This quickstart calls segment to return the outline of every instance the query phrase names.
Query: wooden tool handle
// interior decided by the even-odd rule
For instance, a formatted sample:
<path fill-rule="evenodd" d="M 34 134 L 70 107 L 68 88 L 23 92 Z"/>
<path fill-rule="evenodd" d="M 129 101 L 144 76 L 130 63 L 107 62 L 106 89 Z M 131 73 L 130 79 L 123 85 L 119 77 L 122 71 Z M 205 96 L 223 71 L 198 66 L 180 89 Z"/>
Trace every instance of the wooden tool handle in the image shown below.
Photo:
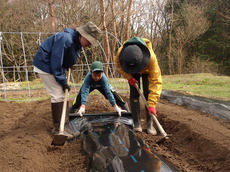
<path fill-rule="evenodd" d="M 167 137 L 167 134 L 163 128 L 154 114 L 152 114 L 153 119 L 157 126 L 159 130 L 163 137 Z M 146 107 L 148 110 L 148 105 L 146 100 L 142 92 L 141 92 L 137 83 L 134 84 L 134 85 L 142 99 L 143 100 Z"/>
<path fill-rule="evenodd" d="M 68 89 L 65 90 L 64 101 L 62 111 L 62 113 L 60 125 L 60 134 L 63 134 L 64 130 L 65 121 L 66 115 L 67 102 L 68 96 Z M 70 77 L 71 71 L 71 70 L 69 67 L 67 79 L 67 84 L 69 84 Z"/>

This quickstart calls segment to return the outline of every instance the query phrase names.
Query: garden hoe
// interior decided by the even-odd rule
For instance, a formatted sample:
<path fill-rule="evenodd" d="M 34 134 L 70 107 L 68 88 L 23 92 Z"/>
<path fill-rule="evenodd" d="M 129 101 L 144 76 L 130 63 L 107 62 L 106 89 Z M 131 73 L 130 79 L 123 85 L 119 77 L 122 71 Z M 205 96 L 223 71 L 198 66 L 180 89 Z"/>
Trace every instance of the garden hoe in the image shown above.
<path fill-rule="evenodd" d="M 66 114 L 67 103 L 68 93 L 68 89 L 65 90 L 64 101 L 62 111 L 62 113 L 60 125 L 59 133 L 55 135 L 51 144 L 52 145 L 59 146 L 63 146 L 67 140 L 68 136 L 64 135 L 64 129 Z M 67 83 L 69 83 L 71 70 L 69 67 L 67 79 Z"/>
<path fill-rule="evenodd" d="M 163 138 L 158 141 L 157 143 L 161 143 L 164 142 L 164 141 L 169 139 L 168 135 L 163 128 L 154 114 L 152 114 L 152 117 L 158 128 L 160 132 L 163 137 Z M 142 99 L 147 109 L 148 109 L 148 105 L 146 100 L 142 92 L 141 92 L 137 83 L 134 84 L 136 85 L 134 85 Z"/>

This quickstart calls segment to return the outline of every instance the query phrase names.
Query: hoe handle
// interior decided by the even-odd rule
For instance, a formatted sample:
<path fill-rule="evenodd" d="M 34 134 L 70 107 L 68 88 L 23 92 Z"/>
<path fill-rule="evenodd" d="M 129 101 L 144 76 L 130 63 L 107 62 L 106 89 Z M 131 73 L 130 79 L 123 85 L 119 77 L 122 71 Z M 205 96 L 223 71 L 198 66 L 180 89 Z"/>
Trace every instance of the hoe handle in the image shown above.
<path fill-rule="evenodd" d="M 163 137 L 167 137 L 167 134 L 160 123 L 159 122 L 155 115 L 153 114 L 152 113 L 152 117 L 158 128 Z M 147 109 L 148 109 L 148 105 L 146 100 L 142 92 L 141 92 L 137 83 L 134 84 L 134 85 L 142 99 Z"/>
<path fill-rule="evenodd" d="M 63 134 L 64 133 L 64 129 L 66 114 L 67 103 L 68 93 L 68 89 L 65 89 L 64 101 L 62 111 L 62 113 L 60 125 L 60 134 Z M 71 70 L 69 67 L 67 79 L 67 83 L 68 85 L 70 78 Z"/>

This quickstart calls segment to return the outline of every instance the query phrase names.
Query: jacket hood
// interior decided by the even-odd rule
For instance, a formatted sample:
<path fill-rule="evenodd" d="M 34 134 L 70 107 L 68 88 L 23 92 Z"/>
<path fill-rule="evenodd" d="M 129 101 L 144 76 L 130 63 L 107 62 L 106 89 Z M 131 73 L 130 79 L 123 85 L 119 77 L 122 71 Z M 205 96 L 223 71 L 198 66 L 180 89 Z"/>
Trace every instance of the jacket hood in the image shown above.
<path fill-rule="evenodd" d="M 77 31 L 75 29 L 71 28 L 65 28 L 64 31 L 65 32 L 70 34 L 74 36 L 75 34 L 76 36 Z"/>
<path fill-rule="evenodd" d="M 78 46 L 78 49 L 81 49 L 81 45 L 78 38 L 79 36 L 79 32 L 72 28 L 68 28 L 64 29 L 65 34 L 66 33 L 69 33 L 77 43 L 76 46 Z"/>

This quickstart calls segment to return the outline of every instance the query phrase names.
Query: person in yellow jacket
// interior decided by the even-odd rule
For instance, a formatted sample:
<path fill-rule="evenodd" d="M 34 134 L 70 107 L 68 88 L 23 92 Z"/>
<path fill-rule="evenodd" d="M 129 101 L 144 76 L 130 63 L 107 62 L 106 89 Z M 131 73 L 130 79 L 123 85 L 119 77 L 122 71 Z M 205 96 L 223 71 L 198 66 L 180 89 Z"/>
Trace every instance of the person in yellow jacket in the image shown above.
<path fill-rule="evenodd" d="M 156 129 L 153 126 L 153 119 L 150 114 L 157 116 L 156 108 L 162 89 L 162 80 L 161 73 L 155 53 L 153 52 L 152 45 L 151 41 L 145 38 L 133 37 L 126 41 L 118 50 L 116 55 L 115 62 L 119 72 L 127 79 L 130 87 L 130 99 L 131 111 L 133 115 L 134 125 L 134 131 L 142 132 L 142 129 L 140 119 L 140 107 L 139 96 L 140 96 L 134 85 L 136 82 L 140 88 L 140 80 L 142 77 L 142 84 L 144 95 L 148 103 L 148 109 L 146 109 L 147 113 L 147 133 L 152 135 L 156 135 L 157 133 Z"/>

